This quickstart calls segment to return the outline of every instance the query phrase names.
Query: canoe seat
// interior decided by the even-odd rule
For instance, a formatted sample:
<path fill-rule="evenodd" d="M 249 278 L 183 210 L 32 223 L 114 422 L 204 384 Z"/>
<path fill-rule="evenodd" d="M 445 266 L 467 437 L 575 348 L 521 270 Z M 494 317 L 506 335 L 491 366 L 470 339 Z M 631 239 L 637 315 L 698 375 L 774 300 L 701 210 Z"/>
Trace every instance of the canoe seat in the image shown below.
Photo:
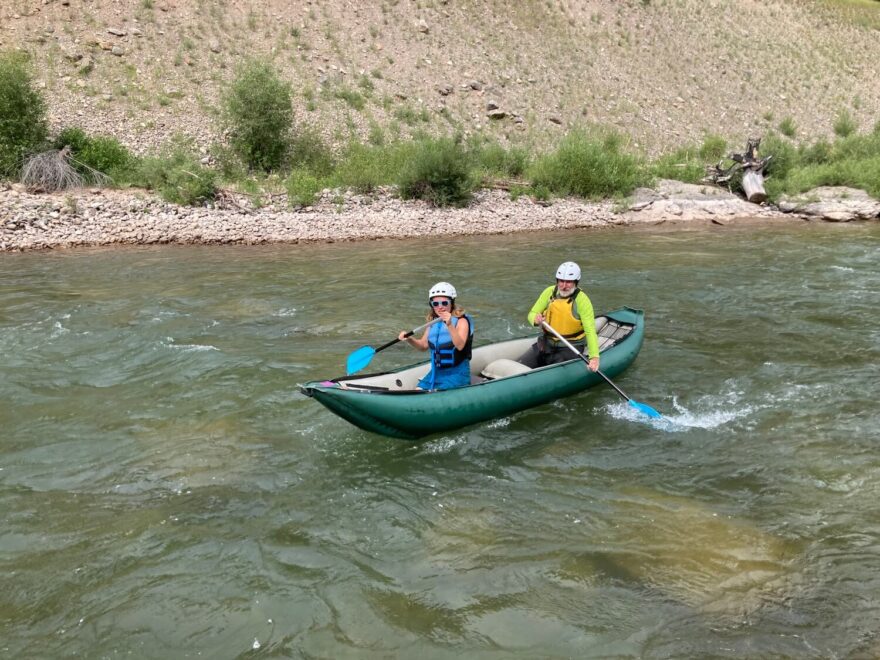
<path fill-rule="evenodd" d="M 498 379 L 528 372 L 531 368 L 519 362 L 509 359 L 501 358 L 491 362 L 482 370 L 481 375 L 488 379 Z"/>

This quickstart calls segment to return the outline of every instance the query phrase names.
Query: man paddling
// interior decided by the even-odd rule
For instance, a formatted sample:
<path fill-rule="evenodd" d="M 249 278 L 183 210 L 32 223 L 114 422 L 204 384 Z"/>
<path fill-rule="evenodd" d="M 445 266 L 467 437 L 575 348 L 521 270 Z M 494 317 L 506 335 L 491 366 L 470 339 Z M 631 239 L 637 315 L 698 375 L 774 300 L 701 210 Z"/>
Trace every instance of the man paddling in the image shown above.
<path fill-rule="evenodd" d="M 555 329 L 582 353 L 587 349 L 589 358 L 589 368 L 594 372 L 599 369 L 599 349 L 593 307 L 589 298 L 578 286 L 581 275 L 580 267 L 576 263 L 568 261 L 561 264 L 556 273 L 556 284 L 548 287 L 542 292 L 528 314 L 528 323 L 538 326 L 545 322 Z M 537 353 L 537 366 L 544 366 L 573 359 L 572 351 L 554 336 L 545 332 L 531 348 Z"/>

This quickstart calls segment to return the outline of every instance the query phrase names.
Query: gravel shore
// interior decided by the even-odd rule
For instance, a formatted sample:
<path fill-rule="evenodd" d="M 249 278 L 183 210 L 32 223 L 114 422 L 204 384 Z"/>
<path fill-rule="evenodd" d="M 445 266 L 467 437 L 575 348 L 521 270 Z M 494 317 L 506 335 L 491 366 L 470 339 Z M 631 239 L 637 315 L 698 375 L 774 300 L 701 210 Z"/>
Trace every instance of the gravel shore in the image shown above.
<path fill-rule="evenodd" d="M 20 251 L 88 246 L 168 244 L 252 244 L 318 242 L 414 237 L 510 233 L 524 231 L 658 224 L 669 221 L 725 224 L 739 217 L 781 218 L 786 215 L 772 209 L 750 204 L 722 190 L 683 191 L 679 183 L 678 196 L 662 189 L 640 191 L 627 205 L 562 198 L 549 204 L 538 203 L 525 195 L 513 201 L 504 190 L 484 190 L 477 193 L 472 203 L 465 209 L 436 209 L 421 201 L 402 201 L 387 190 L 368 197 L 327 190 L 314 206 L 299 210 L 289 208 L 285 195 L 274 196 L 261 207 L 251 208 L 247 198 L 227 199 L 210 207 L 184 207 L 171 204 L 146 191 L 84 189 L 55 194 L 31 194 L 18 184 L 0 190 L 0 251 Z"/>

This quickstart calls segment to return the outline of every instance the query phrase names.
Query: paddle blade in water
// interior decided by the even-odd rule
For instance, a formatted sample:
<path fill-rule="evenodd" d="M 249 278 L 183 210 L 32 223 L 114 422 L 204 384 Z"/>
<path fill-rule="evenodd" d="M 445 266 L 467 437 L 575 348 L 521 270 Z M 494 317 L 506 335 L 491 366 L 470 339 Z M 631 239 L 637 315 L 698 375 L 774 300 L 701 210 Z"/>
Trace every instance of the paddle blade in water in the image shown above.
<path fill-rule="evenodd" d="M 351 375 L 367 366 L 370 362 L 376 351 L 371 347 L 365 345 L 351 353 L 347 358 L 346 367 L 347 375 Z"/>
<path fill-rule="evenodd" d="M 643 413 L 652 418 L 659 419 L 663 416 L 657 411 L 651 407 L 646 404 L 632 400 L 629 400 L 629 404 L 636 409 Z"/>

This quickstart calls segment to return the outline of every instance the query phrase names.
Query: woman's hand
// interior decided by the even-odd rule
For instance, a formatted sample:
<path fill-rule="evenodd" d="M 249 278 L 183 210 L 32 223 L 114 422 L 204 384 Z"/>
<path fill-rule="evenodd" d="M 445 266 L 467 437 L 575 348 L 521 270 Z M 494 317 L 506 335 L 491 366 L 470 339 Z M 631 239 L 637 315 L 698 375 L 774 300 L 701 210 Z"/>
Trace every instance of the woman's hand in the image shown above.
<path fill-rule="evenodd" d="M 440 308 L 436 313 L 441 320 L 444 324 L 449 325 L 452 315 L 448 308 Z"/>
<path fill-rule="evenodd" d="M 402 332 L 401 330 L 398 336 L 398 340 L 403 341 L 405 341 L 407 338 L 408 331 L 403 330 Z"/>

